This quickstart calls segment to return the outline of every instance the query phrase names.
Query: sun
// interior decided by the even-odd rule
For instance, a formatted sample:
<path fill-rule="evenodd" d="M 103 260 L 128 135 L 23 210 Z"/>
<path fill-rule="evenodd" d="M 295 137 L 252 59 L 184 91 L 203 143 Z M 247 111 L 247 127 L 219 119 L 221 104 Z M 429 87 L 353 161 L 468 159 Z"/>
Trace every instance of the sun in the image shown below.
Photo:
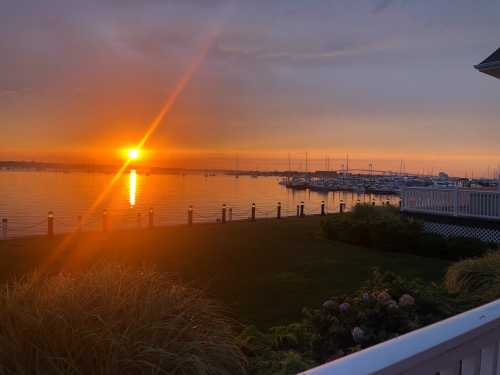
<path fill-rule="evenodd" d="M 139 150 L 135 148 L 133 148 L 128 150 L 128 155 L 129 159 L 134 160 L 138 159 L 139 157 Z"/>

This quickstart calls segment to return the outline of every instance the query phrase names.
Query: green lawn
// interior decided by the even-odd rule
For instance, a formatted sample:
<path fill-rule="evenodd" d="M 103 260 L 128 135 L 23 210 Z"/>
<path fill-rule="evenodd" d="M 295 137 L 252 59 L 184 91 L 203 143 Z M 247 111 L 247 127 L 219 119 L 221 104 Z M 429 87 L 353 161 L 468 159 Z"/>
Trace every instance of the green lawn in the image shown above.
<path fill-rule="evenodd" d="M 172 273 L 183 280 L 202 288 L 210 295 L 224 302 L 241 322 L 255 324 L 262 328 L 299 319 L 302 307 L 316 307 L 330 296 L 344 293 L 357 289 L 370 275 L 373 267 L 394 271 L 406 276 L 417 277 L 430 281 L 439 281 L 449 263 L 439 260 L 408 255 L 379 252 L 323 239 L 320 229 L 320 216 L 305 218 L 265 219 L 254 222 L 235 222 L 224 225 L 216 224 L 199 224 L 192 227 L 182 226 L 158 228 L 151 230 L 119 231 L 108 233 L 89 233 L 65 243 L 65 236 L 57 236 L 52 239 L 37 237 L 0 242 L 0 252 L 2 259 L 0 266 L 0 279 L 5 280 L 37 268 L 52 271 L 77 269 L 103 259 L 108 259 L 134 265 L 153 263 L 161 270 Z"/>

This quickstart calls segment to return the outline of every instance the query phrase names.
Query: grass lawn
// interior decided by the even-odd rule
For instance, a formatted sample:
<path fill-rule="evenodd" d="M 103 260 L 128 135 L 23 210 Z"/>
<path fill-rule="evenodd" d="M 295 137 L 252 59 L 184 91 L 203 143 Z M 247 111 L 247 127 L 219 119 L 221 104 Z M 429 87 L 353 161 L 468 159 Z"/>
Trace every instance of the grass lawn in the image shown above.
<path fill-rule="evenodd" d="M 233 222 L 225 225 L 215 224 L 197 224 L 192 227 L 182 226 L 104 233 L 88 233 L 75 236 L 69 241 L 63 235 L 52 238 L 38 237 L 0 241 L 0 252 L 2 259 L 0 266 L 0 280 L 6 280 L 14 276 L 18 276 L 36 268 L 50 272 L 79 269 L 102 259 L 117 261 L 132 265 L 152 263 L 160 270 L 172 273 L 183 280 L 206 290 L 207 294 L 223 301 L 241 322 L 255 324 L 261 328 L 287 323 L 299 319 L 302 307 L 317 307 L 329 296 L 341 294 L 357 289 L 370 275 L 373 267 L 394 271 L 409 277 L 419 277 L 430 282 L 441 280 L 448 263 L 440 260 L 400 254 L 386 253 L 330 241 L 323 238 L 320 229 L 321 217 L 312 216 L 306 218 L 264 219 L 253 222 Z"/>

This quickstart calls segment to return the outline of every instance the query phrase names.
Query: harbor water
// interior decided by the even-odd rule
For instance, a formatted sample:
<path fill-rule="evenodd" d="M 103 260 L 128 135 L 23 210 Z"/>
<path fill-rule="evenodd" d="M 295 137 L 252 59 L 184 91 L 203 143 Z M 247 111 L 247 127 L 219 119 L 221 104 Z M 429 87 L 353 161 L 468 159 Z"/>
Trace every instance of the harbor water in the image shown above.
<path fill-rule="evenodd" d="M 113 175 L 100 173 L 29 171 L 0 171 L 0 219 L 7 219 L 6 237 L 10 238 L 47 233 L 47 216 L 49 211 L 53 212 L 55 233 L 71 232 L 77 226 L 79 216 L 84 217 L 83 230 L 100 230 L 104 210 L 108 219 L 110 229 L 119 229 L 143 227 L 148 226 L 149 212 L 154 211 L 154 226 L 186 224 L 188 207 L 193 206 L 193 222 L 215 222 L 220 219 L 223 203 L 227 208 L 227 217 L 236 220 L 248 219 L 251 215 L 251 205 L 256 204 L 256 218 L 275 217 L 277 202 L 281 203 L 283 216 L 295 216 L 297 205 L 304 201 L 305 214 L 318 214 L 323 200 L 328 213 L 338 212 L 340 201 L 345 202 L 347 210 L 359 202 L 382 204 L 388 202 L 398 205 L 399 197 L 392 195 L 365 194 L 353 192 L 321 192 L 289 189 L 279 183 L 279 177 L 268 177 L 191 174 L 140 174 L 133 171 L 123 174 L 104 195 Z M 5 233 L 0 233 L 0 238 L 5 237 Z"/>

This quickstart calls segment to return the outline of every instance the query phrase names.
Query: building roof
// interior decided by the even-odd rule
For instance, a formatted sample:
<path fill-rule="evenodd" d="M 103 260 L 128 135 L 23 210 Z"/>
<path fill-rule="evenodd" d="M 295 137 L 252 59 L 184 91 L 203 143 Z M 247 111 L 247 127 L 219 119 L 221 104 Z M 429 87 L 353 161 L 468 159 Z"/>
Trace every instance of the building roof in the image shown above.
<path fill-rule="evenodd" d="M 475 68 L 479 70 L 480 72 L 491 75 L 497 78 L 500 78 L 500 48 L 499 48 L 483 61 L 479 64 L 475 65 Z"/>

